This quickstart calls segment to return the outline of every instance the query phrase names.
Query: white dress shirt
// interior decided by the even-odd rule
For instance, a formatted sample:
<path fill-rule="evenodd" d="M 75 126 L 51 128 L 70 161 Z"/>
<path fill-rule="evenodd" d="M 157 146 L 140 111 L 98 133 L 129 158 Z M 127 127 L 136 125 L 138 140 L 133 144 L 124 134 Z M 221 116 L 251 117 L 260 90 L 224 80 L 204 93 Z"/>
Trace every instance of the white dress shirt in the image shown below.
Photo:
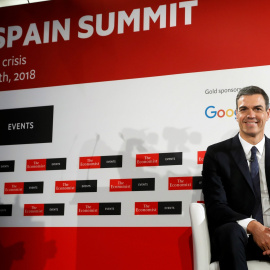
<path fill-rule="evenodd" d="M 270 227 L 270 207 L 269 196 L 266 179 L 265 168 L 265 137 L 263 137 L 263 138 L 256 146 L 255 144 L 256 148 L 258 149 L 257 153 L 257 157 L 259 165 L 260 186 L 261 190 L 261 195 L 262 207 L 264 224 L 266 227 Z M 244 140 L 239 133 L 239 138 L 246 156 L 247 162 L 250 169 L 251 148 L 255 146 L 251 144 Z M 237 221 L 246 231 L 249 223 L 250 222 L 255 219 L 251 217 L 249 218 Z"/>

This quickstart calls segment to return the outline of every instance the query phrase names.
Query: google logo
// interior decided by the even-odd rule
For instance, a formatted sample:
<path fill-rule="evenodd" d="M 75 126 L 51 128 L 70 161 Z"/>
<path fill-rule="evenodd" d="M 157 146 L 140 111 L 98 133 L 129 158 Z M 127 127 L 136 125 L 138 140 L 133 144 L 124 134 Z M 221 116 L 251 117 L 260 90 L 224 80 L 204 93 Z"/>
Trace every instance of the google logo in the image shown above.
<path fill-rule="evenodd" d="M 205 113 L 206 117 L 211 118 L 213 118 L 217 116 L 220 118 L 223 118 L 224 116 L 231 117 L 234 115 L 236 115 L 236 112 L 232 109 L 227 109 L 226 111 L 222 109 L 218 110 L 219 111 L 215 110 L 215 106 L 208 106 L 205 111 Z"/>

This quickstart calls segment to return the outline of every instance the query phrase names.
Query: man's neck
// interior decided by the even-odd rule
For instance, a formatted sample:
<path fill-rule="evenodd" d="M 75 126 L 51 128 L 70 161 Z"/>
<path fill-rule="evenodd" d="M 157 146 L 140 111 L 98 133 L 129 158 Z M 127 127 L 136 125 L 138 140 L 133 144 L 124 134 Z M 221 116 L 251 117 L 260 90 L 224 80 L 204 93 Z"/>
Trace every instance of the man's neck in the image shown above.
<path fill-rule="evenodd" d="M 254 136 L 247 135 L 244 133 L 240 132 L 240 135 L 242 139 L 249 143 L 253 145 L 256 145 L 263 139 L 264 135 L 264 134 L 256 136 L 252 137 Z"/>

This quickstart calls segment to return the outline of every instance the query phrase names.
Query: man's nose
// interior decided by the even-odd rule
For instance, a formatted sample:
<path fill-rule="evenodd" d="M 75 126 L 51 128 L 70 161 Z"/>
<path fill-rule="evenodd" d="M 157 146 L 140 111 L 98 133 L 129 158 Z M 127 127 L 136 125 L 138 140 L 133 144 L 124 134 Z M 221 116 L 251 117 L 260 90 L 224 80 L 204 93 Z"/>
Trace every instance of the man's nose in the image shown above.
<path fill-rule="evenodd" d="M 247 116 L 251 118 L 254 118 L 256 115 L 254 111 L 253 110 L 249 110 L 248 113 L 248 115 Z"/>

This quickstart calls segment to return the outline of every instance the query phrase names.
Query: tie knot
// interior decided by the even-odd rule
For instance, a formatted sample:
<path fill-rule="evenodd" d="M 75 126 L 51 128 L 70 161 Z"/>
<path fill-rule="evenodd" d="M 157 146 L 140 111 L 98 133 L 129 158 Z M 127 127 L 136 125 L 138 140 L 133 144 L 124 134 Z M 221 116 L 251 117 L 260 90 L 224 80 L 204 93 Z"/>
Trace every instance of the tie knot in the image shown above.
<path fill-rule="evenodd" d="M 256 155 L 257 151 L 256 145 L 255 147 L 254 145 L 251 149 L 251 153 L 252 157 L 254 155 Z"/>

